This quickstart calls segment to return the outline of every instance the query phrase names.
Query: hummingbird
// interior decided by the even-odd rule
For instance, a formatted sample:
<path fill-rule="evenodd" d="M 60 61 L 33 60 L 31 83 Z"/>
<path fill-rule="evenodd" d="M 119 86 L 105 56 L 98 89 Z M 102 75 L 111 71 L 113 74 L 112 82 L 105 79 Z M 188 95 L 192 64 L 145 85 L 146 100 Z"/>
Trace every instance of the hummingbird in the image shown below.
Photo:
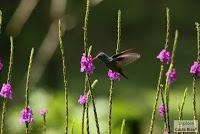
<path fill-rule="evenodd" d="M 97 56 L 93 58 L 93 61 L 97 59 L 101 60 L 105 64 L 107 68 L 111 69 L 113 71 L 120 73 L 124 78 L 128 79 L 128 77 L 123 73 L 122 68 L 127 65 L 135 61 L 141 57 L 139 53 L 134 52 L 134 49 L 128 49 L 112 56 L 108 56 L 106 53 L 102 52 L 100 52 Z"/>

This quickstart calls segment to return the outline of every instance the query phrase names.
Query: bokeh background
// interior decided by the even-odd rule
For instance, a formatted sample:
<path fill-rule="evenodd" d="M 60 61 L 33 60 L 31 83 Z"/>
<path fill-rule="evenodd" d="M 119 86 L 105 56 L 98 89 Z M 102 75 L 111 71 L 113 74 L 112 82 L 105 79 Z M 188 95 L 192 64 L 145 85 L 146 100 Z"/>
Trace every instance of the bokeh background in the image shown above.
<path fill-rule="evenodd" d="M 115 84 L 113 100 L 113 134 L 119 133 L 121 125 L 123 119 L 126 119 L 125 134 L 146 134 L 149 129 L 151 115 L 156 91 L 155 89 L 160 68 L 160 64 L 156 57 L 159 52 L 164 46 L 166 26 L 166 15 L 165 8 L 169 7 L 171 12 L 170 51 L 172 47 L 175 29 L 179 30 L 180 36 L 178 40 L 178 45 L 175 57 L 175 66 L 177 70 L 177 81 L 171 86 L 170 93 L 170 106 L 171 124 L 173 127 L 173 120 L 178 118 L 178 105 L 181 101 L 185 87 L 189 88 L 184 111 L 184 119 L 192 119 L 192 78 L 189 72 L 190 66 L 196 58 L 197 51 L 195 21 L 200 22 L 200 0 L 176 0 L 162 1 L 134 0 L 123 1 L 119 0 L 114 1 L 106 0 L 91 0 L 91 4 L 88 30 L 89 44 L 93 46 L 93 50 L 92 54 L 95 55 L 100 51 L 104 51 L 111 55 L 115 53 L 117 34 L 117 12 L 120 8 L 122 12 L 122 24 L 121 51 L 130 48 L 135 48 L 142 55 L 141 59 L 125 68 L 124 72 L 128 75 L 129 79 L 127 80 L 123 78 Z M 6 133 L 11 134 L 19 134 L 24 132 L 24 126 L 19 125 L 18 120 L 20 116 L 20 111 L 24 107 L 25 95 L 25 81 L 29 55 L 32 46 L 36 49 L 31 77 L 31 90 L 30 88 L 31 99 L 30 104 L 34 112 L 35 123 L 31 125 L 31 133 L 38 134 L 42 132 L 42 119 L 38 114 L 39 109 L 46 107 L 49 111 L 47 118 L 47 134 L 59 134 L 64 132 L 64 94 L 62 74 L 62 66 L 60 54 L 58 47 L 58 31 L 57 22 L 61 17 L 63 32 L 63 37 L 67 63 L 67 75 L 69 87 L 70 101 L 69 107 L 70 123 L 70 129 L 73 125 L 74 134 L 80 133 L 81 115 L 81 107 L 77 101 L 80 94 L 82 94 L 84 86 L 84 74 L 80 72 L 79 64 L 83 48 L 83 30 L 82 30 L 85 11 L 85 1 L 74 0 L 0 0 L 0 8 L 3 12 L 3 18 L 2 33 L 0 36 L 0 55 L 5 65 L 4 69 L 0 74 L 0 83 L 5 82 L 8 69 L 9 49 L 9 35 L 13 35 L 15 48 L 14 53 L 14 61 L 12 77 L 13 93 L 14 99 L 9 101 L 8 105 L 6 121 Z M 107 70 L 102 62 L 95 62 L 96 70 L 91 78 L 99 80 L 94 91 L 101 131 L 103 133 L 107 133 L 108 103 L 109 86 L 110 82 L 107 77 Z M 155 134 L 161 134 L 163 129 L 162 119 L 157 112 L 155 123 Z M 90 110 L 91 124 L 91 133 L 95 133 L 96 129 L 94 125 L 93 115 L 91 106 Z M 197 94 L 197 108 L 198 118 L 200 113 L 199 102 L 199 85 L 198 83 Z"/>

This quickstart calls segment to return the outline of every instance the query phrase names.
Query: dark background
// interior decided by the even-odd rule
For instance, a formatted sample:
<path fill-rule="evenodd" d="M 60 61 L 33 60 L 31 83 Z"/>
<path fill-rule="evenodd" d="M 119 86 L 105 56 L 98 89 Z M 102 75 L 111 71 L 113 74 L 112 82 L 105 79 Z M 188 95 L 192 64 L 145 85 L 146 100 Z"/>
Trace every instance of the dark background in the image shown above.
<path fill-rule="evenodd" d="M 149 128 L 151 115 L 156 91 L 155 90 L 157 80 L 160 68 L 160 64 L 156 57 L 159 52 L 164 47 L 166 27 L 166 7 L 170 7 L 171 19 L 170 39 L 169 46 L 171 51 L 172 47 L 175 29 L 179 30 L 179 35 L 177 50 L 175 56 L 175 67 L 177 71 L 177 80 L 171 87 L 170 104 L 171 124 L 173 127 L 173 120 L 178 118 L 178 105 L 181 101 L 184 90 L 188 86 L 188 96 L 184 110 L 184 115 L 185 119 L 192 119 L 192 78 L 189 72 L 190 66 L 196 58 L 197 47 L 195 22 L 200 22 L 200 1 L 196 0 L 173 0 L 165 1 L 132 0 L 122 1 L 118 0 L 114 1 L 107 0 L 91 0 L 92 6 L 90 10 L 88 32 L 89 44 L 93 46 L 93 50 L 92 55 L 96 55 L 98 52 L 103 51 L 111 55 L 115 53 L 117 37 L 117 13 L 120 8 L 122 12 L 122 22 L 121 51 L 130 48 L 134 48 L 142 55 L 141 59 L 125 68 L 124 72 L 128 75 L 129 79 L 127 80 L 123 78 L 114 85 L 113 108 L 113 133 L 119 133 L 122 119 L 126 118 L 126 134 L 144 134 L 148 132 Z M 42 121 L 38 114 L 39 109 L 45 107 L 49 109 L 49 113 L 47 118 L 48 134 L 62 133 L 64 129 L 64 94 L 62 74 L 62 64 L 57 42 L 57 23 L 60 17 L 63 25 L 64 33 L 63 38 L 66 56 L 67 66 L 67 76 L 69 85 L 70 101 L 70 126 L 74 126 L 74 133 L 79 133 L 81 124 L 81 106 L 78 105 L 77 99 L 82 92 L 84 87 L 84 74 L 80 72 L 79 64 L 83 48 L 83 27 L 85 11 L 85 1 L 75 0 L 39 0 L 14 0 L 0 0 L 0 8 L 3 13 L 3 18 L 2 33 L 0 37 L 0 55 L 3 60 L 5 67 L 0 76 L 0 83 L 6 82 L 7 71 L 9 59 L 9 35 L 13 35 L 15 48 L 14 53 L 14 60 L 12 77 L 13 93 L 14 99 L 9 102 L 6 121 L 7 123 L 7 133 L 22 133 L 25 127 L 18 124 L 18 120 L 20 116 L 20 112 L 23 107 L 25 99 L 25 81 L 29 55 L 31 48 L 35 48 L 34 64 L 32 70 L 30 95 L 31 93 L 31 106 L 34 112 L 35 122 L 32 126 L 32 133 L 40 133 L 42 129 L 41 125 Z M 96 69 L 91 78 L 99 80 L 94 91 L 96 99 L 98 113 L 100 121 L 100 125 L 102 133 L 107 133 L 108 99 L 108 91 L 110 83 L 107 77 L 107 70 L 103 64 L 99 61 L 95 63 Z M 155 133 L 162 133 L 163 126 L 161 122 L 163 120 L 157 113 L 156 118 Z M 96 133 L 93 119 L 91 119 L 91 132 Z M 199 102 L 199 88 L 197 88 L 197 103 Z M 92 107 L 90 112 L 91 118 L 93 118 Z M 200 110 L 197 104 L 197 114 Z"/>

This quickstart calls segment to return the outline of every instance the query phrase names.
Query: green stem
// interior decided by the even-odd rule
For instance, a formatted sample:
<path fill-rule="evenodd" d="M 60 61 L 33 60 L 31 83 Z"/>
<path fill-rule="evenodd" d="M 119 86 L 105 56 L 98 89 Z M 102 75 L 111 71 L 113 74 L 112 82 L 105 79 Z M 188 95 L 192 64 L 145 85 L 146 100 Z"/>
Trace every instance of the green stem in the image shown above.
<path fill-rule="evenodd" d="M 26 93 L 25 97 L 26 99 L 25 103 L 25 107 L 27 110 L 28 112 L 29 102 L 29 91 L 30 77 L 31 70 L 33 57 L 34 52 L 34 48 L 31 49 L 31 50 L 29 62 L 27 74 L 26 85 Z M 26 134 L 27 134 L 29 133 L 28 128 L 29 128 L 29 124 L 30 123 L 26 122 Z"/>
<path fill-rule="evenodd" d="M 157 106 L 159 98 L 160 90 L 160 86 L 163 74 L 164 69 L 164 65 L 162 64 L 161 63 L 159 76 L 158 80 L 157 85 L 156 97 L 155 100 L 152 114 L 151 119 L 149 134 L 152 134 L 153 132 L 154 123 L 156 111 Z M 169 8 L 166 8 L 166 22 L 167 20 L 166 29 L 166 33 L 165 42 L 164 49 L 167 49 L 168 47 L 169 42 L 170 28 L 170 12 Z"/>
<path fill-rule="evenodd" d="M 197 77 L 195 76 L 193 76 L 193 119 L 196 120 L 197 119 L 196 106 L 196 83 Z M 197 51 L 198 49 L 197 56 L 197 61 L 200 62 L 200 28 L 199 23 L 196 22 L 195 25 L 196 23 L 197 35 Z M 197 131 L 196 134 L 198 133 Z"/>
<path fill-rule="evenodd" d="M 113 87 L 113 83 L 114 83 L 111 79 L 111 82 L 109 92 L 109 109 L 108 124 L 108 134 L 111 134 L 112 132 L 112 94 L 113 90 L 112 92 Z M 118 33 L 117 34 L 117 41 L 116 54 L 118 54 L 120 50 L 121 35 L 121 10 L 118 10 L 118 20 L 117 29 Z"/>
<path fill-rule="evenodd" d="M 82 116 L 82 121 L 81 125 L 82 123 L 81 128 L 81 133 L 84 134 L 84 130 L 85 126 L 84 128 L 85 124 L 85 116 L 86 108 L 86 104 L 83 105 Z M 84 95 L 87 91 L 87 80 L 88 78 L 86 73 L 85 78 L 85 88 L 83 93 Z M 88 97 L 87 96 L 87 98 L 88 98 Z M 88 119 L 89 121 L 89 118 Z"/>
<path fill-rule="evenodd" d="M 125 123 L 125 119 L 123 119 L 121 127 L 121 133 L 119 134 L 123 134 L 124 133 Z"/>
<path fill-rule="evenodd" d="M 26 85 L 26 100 L 25 107 L 28 108 L 29 104 L 29 91 L 30 77 L 31 70 L 33 57 L 34 52 L 34 48 L 31 49 L 31 50 L 29 62 L 27 74 Z"/>
<path fill-rule="evenodd" d="M 85 103 L 82 108 L 82 122 L 81 133 L 84 134 L 84 124 L 85 120 L 84 122 L 85 116 L 85 112 L 86 108 Z"/>
<path fill-rule="evenodd" d="M 178 116 L 179 120 L 182 120 L 183 114 L 183 109 L 184 107 L 187 94 L 187 87 L 184 92 L 183 99 L 182 97 L 182 101 L 179 111 L 179 118 Z"/>
<path fill-rule="evenodd" d="M 91 90 L 90 90 L 87 92 L 87 102 L 86 103 L 85 109 L 86 109 L 86 128 L 87 128 L 87 134 L 89 134 L 90 133 L 90 130 L 89 130 L 89 111 L 88 111 L 88 107 L 89 107 L 89 101 L 91 96 L 91 90 L 93 90 L 97 82 L 98 82 L 98 80 L 96 80 L 92 83 L 92 85 L 91 85 Z M 85 77 L 88 78 L 88 76 Z M 86 84 L 87 85 L 87 83 Z M 97 114 L 96 115 L 97 115 Z M 96 117 L 96 116 L 95 116 Z M 95 118 L 96 119 L 96 118 Z M 98 122 L 98 121 L 97 122 Z"/>
<path fill-rule="evenodd" d="M 193 120 L 196 120 L 197 119 L 196 106 L 196 78 L 197 77 L 193 76 Z"/>
<path fill-rule="evenodd" d="M 65 56 L 64 49 L 62 39 L 61 26 L 61 22 L 59 19 L 59 25 L 58 23 L 59 31 L 59 43 L 61 54 L 62 59 L 63 75 L 64 86 L 65 100 L 65 134 L 69 133 L 68 132 L 68 123 L 69 121 L 68 116 L 69 118 L 68 111 L 68 93 L 67 84 L 67 80 L 66 73 L 67 75 L 66 66 Z"/>
<path fill-rule="evenodd" d="M 156 96 L 155 100 L 152 114 L 151 119 L 150 127 L 149 134 L 152 134 L 153 132 L 154 123 L 156 111 L 157 106 L 159 98 L 160 90 L 160 86 L 161 82 L 164 69 L 164 65 L 162 64 L 161 64 L 159 76 L 157 84 L 157 88 L 155 89 L 157 89 L 156 94 Z"/>
<path fill-rule="evenodd" d="M 84 134 L 84 130 L 85 120 L 85 112 L 89 111 L 88 110 L 88 106 L 86 110 L 86 105 L 87 105 L 89 104 L 84 104 L 82 110 L 82 122 L 81 133 Z M 85 85 L 84 89 L 84 93 L 83 93 L 84 95 L 87 91 L 87 85 L 88 77 L 86 73 L 85 78 L 85 82 L 84 87 Z M 87 119 L 88 121 L 89 123 L 89 118 Z M 86 127 L 88 128 L 90 127 Z M 88 99 L 88 96 L 87 97 Z M 88 102 L 87 101 L 87 103 L 88 103 Z M 88 129 L 88 130 L 89 130 L 90 129 Z"/>
<path fill-rule="evenodd" d="M 29 128 L 28 130 L 29 126 L 29 123 L 26 122 L 26 128 L 25 132 L 26 130 L 25 134 L 28 134 L 29 132 Z"/>
<path fill-rule="evenodd" d="M 198 49 L 197 56 L 197 61 L 200 62 L 200 28 L 199 23 L 196 22 L 195 25 L 196 25 L 197 33 L 197 51 Z"/>
<path fill-rule="evenodd" d="M 2 11 L 0 9 L 0 33 L 1 35 L 1 31 L 2 21 Z"/>
<path fill-rule="evenodd" d="M 11 75 L 12 71 L 13 59 L 13 53 L 14 47 L 13 42 L 13 38 L 14 37 L 10 36 L 10 46 L 11 44 L 10 49 L 10 54 L 9 67 L 7 77 L 7 83 L 11 83 Z M 5 133 L 4 132 L 5 117 L 7 104 L 7 100 L 5 97 L 3 100 L 2 112 L 1 121 L 1 134 Z"/>
<path fill-rule="evenodd" d="M 164 85 L 160 84 L 160 88 L 161 92 L 160 90 L 161 95 L 161 99 L 164 106 L 164 111 L 166 111 L 165 106 L 166 108 L 166 104 L 164 99 L 163 90 L 163 86 Z M 164 114 L 163 118 L 164 116 L 164 120 L 165 124 L 164 123 L 166 129 L 167 127 L 167 121 L 166 117 L 167 119 L 166 114 Z"/>
<path fill-rule="evenodd" d="M 1 122 L 1 134 L 4 134 L 4 130 L 5 118 L 6 109 L 7 99 L 4 98 L 3 101 L 2 111 Z"/>
<path fill-rule="evenodd" d="M 84 23 L 84 28 L 83 26 L 84 34 L 84 48 L 87 56 L 87 43 L 88 39 L 87 34 L 88 20 L 89 12 L 90 0 L 87 0 L 86 3 L 86 9 Z"/>
<path fill-rule="evenodd" d="M 88 82 L 90 94 L 92 102 L 94 115 L 96 124 L 97 132 L 97 134 L 100 134 L 99 124 L 98 119 L 96 107 L 95 103 L 95 99 L 93 95 L 92 86 L 89 76 L 88 77 Z"/>
<path fill-rule="evenodd" d="M 46 134 L 46 115 L 44 115 L 43 118 L 43 134 Z"/>
<path fill-rule="evenodd" d="M 170 12 L 169 8 L 166 8 L 166 13 L 167 19 L 166 17 L 167 21 L 167 23 L 166 27 L 167 25 L 166 30 L 166 37 L 165 40 L 166 38 L 165 43 L 165 49 L 169 48 L 168 47 L 169 41 L 170 27 Z"/>
<path fill-rule="evenodd" d="M 108 134 L 111 134 L 112 128 L 112 91 L 113 93 L 112 89 L 113 91 L 113 85 L 114 83 L 115 82 L 111 81 L 109 93 L 109 111 L 108 124 L 109 125 L 108 128 Z"/>
<path fill-rule="evenodd" d="M 11 76 L 13 61 L 13 53 L 14 47 L 13 42 L 13 38 L 14 37 L 10 36 L 10 42 L 11 46 L 10 51 L 10 55 L 9 68 L 7 76 L 7 83 L 10 83 L 11 81 Z"/>
<path fill-rule="evenodd" d="M 167 123 L 167 128 L 169 134 L 170 132 L 170 127 L 169 112 L 169 74 L 171 73 L 168 73 L 165 84 L 165 98 L 167 110 L 166 109 Z M 175 36 L 174 41 L 172 53 L 170 66 L 169 67 L 168 72 L 172 72 L 171 71 L 173 67 L 174 60 L 176 47 L 177 47 L 178 36 L 179 34 L 178 35 L 178 30 L 175 31 Z"/>
<path fill-rule="evenodd" d="M 121 10 L 118 10 L 118 28 L 117 26 L 118 30 L 117 43 L 116 54 L 119 53 L 120 47 L 120 42 L 121 38 L 120 40 L 121 34 Z"/>
<path fill-rule="evenodd" d="M 90 134 L 89 123 L 89 107 L 88 109 L 89 105 L 88 107 L 89 103 L 87 100 L 86 107 L 86 122 L 87 134 Z M 87 96 L 87 98 L 88 98 L 88 97 Z"/>
<path fill-rule="evenodd" d="M 87 0 L 86 3 L 86 8 L 85 13 L 84 24 L 83 28 L 84 36 L 84 41 L 83 39 L 84 43 L 84 48 L 86 56 L 87 54 L 87 45 L 88 39 L 87 30 L 88 22 L 89 10 L 90 0 Z M 85 112 L 88 112 L 86 113 L 87 115 L 86 114 L 87 121 L 87 125 L 86 123 L 87 127 L 86 125 L 87 129 L 87 133 L 89 134 L 89 119 L 88 115 L 89 117 L 88 108 L 88 103 L 87 101 L 86 106 L 85 105 L 83 106 L 82 115 L 82 128 L 81 130 L 82 134 L 84 134 L 84 120 Z M 85 78 L 85 86 L 84 93 L 86 93 L 87 89 L 87 78 L 88 80 L 87 75 L 86 73 Z"/>

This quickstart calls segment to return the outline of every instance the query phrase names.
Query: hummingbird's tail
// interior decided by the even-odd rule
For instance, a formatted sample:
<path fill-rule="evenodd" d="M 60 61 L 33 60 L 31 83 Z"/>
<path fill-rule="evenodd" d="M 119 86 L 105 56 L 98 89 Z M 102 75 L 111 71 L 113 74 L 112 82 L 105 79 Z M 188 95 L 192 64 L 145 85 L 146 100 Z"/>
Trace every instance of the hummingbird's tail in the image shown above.
<path fill-rule="evenodd" d="M 122 70 L 119 71 L 120 75 L 121 75 L 125 78 L 128 79 L 128 78 L 122 71 Z"/>

